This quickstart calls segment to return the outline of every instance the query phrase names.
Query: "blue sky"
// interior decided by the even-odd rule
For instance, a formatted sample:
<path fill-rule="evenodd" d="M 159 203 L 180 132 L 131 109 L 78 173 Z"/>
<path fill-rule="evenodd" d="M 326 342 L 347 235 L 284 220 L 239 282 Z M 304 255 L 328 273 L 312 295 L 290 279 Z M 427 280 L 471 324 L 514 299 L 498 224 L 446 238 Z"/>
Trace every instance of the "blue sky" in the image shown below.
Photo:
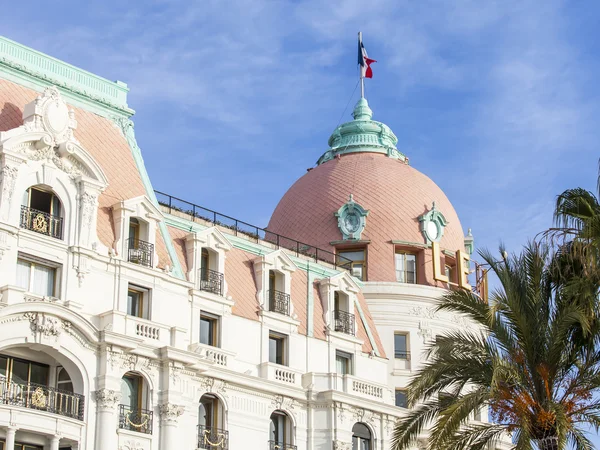
<path fill-rule="evenodd" d="M 110 79 L 126 81 L 130 87 L 129 103 L 135 110 L 136 134 L 155 188 L 264 227 L 281 196 L 325 151 L 328 137 L 338 123 L 356 83 L 356 33 L 361 30 L 370 56 L 377 60 L 372 81 L 367 79 L 367 95 L 376 119 L 387 123 L 399 138 L 399 149 L 410 157 L 412 165 L 435 180 L 453 202 L 464 228 L 472 227 L 478 247 L 496 248 L 502 240 L 510 251 L 518 251 L 521 245 L 551 224 L 552 205 L 558 192 L 575 185 L 594 190 L 597 174 L 600 97 L 599 34 L 600 4 L 592 1 L 464 0 L 276 1 L 256 0 L 224 1 L 92 1 L 18 2 L 3 10 L 2 35 Z M 351 106 L 342 119 L 350 120 Z"/>

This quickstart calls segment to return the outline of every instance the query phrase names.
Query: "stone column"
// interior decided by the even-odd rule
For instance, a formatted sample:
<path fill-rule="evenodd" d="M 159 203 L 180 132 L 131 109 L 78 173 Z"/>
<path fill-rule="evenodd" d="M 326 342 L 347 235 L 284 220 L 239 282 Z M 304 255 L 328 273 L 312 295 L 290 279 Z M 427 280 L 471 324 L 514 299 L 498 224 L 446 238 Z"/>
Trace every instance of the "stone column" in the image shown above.
<path fill-rule="evenodd" d="M 177 431 L 178 418 L 184 413 L 184 407 L 170 403 L 164 403 L 159 406 L 159 410 L 161 421 L 161 431 L 160 450 L 171 450 L 180 448 L 178 429 Z"/>
<path fill-rule="evenodd" d="M 60 437 L 56 435 L 51 437 L 50 436 L 49 442 L 50 440 L 50 450 L 59 450 Z"/>
<path fill-rule="evenodd" d="M 6 433 L 6 444 L 5 448 L 8 449 L 14 449 L 15 445 L 15 437 L 17 429 L 14 427 L 8 427 Z"/>
<path fill-rule="evenodd" d="M 113 450 L 117 448 L 117 435 L 116 430 L 117 426 L 116 407 L 120 400 L 120 392 L 103 388 L 95 392 L 97 410 L 95 450 Z"/>

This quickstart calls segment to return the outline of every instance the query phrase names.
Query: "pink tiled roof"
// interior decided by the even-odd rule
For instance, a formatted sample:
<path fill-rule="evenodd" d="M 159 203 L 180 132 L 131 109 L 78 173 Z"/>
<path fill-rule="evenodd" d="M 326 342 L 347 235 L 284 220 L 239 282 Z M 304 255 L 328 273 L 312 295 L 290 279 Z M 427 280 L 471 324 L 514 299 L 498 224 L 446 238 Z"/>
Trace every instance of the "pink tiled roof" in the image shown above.
<path fill-rule="evenodd" d="M 74 111 L 78 125 L 75 131 L 75 136 L 101 167 L 108 179 L 109 187 L 100 195 L 97 223 L 97 229 L 98 237 L 105 246 L 112 248 L 115 240 L 112 217 L 111 206 L 119 201 L 133 198 L 146 194 L 142 181 L 128 144 L 119 129 L 108 119 L 81 108 L 69 105 Z M 22 125 L 22 115 L 23 107 L 32 101 L 40 94 L 35 91 L 4 79 L 0 79 L 0 131 L 6 131 Z M 159 258 L 159 265 L 172 264 L 161 235 L 157 232 L 156 247 Z"/>
<path fill-rule="evenodd" d="M 453 251 L 464 248 L 464 234 L 458 217 L 448 198 L 431 179 L 410 166 L 381 154 L 369 153 L 352 153 L 327 162 L 309 171 L 290 188 L 276 207 L 268 226 L 269 230 L 324 249 L 333 250 L 331 242 L 343 239 L 334 215 L 353 193 L 354 200 L 370 212 L 360 240 L 368 240 L 368 281 L 395 281 L 394 246 L 391 241 L 404 241 L 425 244 L 424 238 L 421 232 L 418 218 L 430 209 L 434 200 L 438 210 L 443 214 L 448 222 L 440 244 L 442 249 Z"/>

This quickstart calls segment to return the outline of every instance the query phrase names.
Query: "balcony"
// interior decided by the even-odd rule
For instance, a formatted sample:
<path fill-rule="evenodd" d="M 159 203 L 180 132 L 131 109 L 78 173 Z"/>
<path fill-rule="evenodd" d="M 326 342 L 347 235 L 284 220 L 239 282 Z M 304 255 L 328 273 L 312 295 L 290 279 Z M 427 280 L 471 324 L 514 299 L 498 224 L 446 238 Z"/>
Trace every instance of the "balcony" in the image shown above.
<path fill-rule="evenodd" d="M 146 434 L 152 434 L 153 415 L 152 411 L 139 408 L 132 408 L 129 406 L 121 404 L 119 408 L 120 412 L 119 417 L 119 428 Z"/>
<path fill-rule="evenodd" d="M 229 431 L 213 427 L 209 427 L 201 425 L 198 425 L 198 448 L 203 449 L 213 449 L 228 450 L 228 432 Z"/>
<path fill-rule="evenodd" d="M 49 236 L 58 239 L 62 239 L 63 227 L 63 220 L 61 217 L 52 215 L 46 212 L 41 211 L 25 206 L 21 206 L 20 227 L 31 231 Z"/>
<path fill-rule="evenodd" d="M 336 332 L 340 332 L 354 336 L 355 334 L 355 316 L 345 311 L 339 310 L 334 310 L 334 329 Z"/>
<path fill-rule="evenodd" d="M 283 365 L 268 362 L 264 362 L 259 367 L 259 373 L 262 378 L 269 380 L 296 386 L 300 386 L 302 381 L 302 372 Z"/>
<path fill-rule="evenodd" d="M 283 292 L 275 290 L 268 290 L 269 298 L 269 311 L 276 312 L 288 316 L 290 315 L 290 294 Z"/>
<path fill-rule="evenodd" d="M 84 396 L 43 385 L 32 383 L 16 383 L 5 380 L 0 383 L 0 404 L 12 405 L 30 409 L 40 410 L 79 420 L 83 420 L 84 412 Z"/>
<path fill-rule="evenodd" d="M 138 239 L 131 238 L 127 240 L 128 256 L 128 261 L 130 262 L 148 267 L 153 267 L 154 244 Z"/>
<path fill-rule="evenodd" d="M 213 270 L 207 269 L 201 269 L 200 285 L 199 290 L 210 292 L 220 296 L 222 296 L 224 280 L 224 275 L 221 273 Z"/>
<path fill-rule="evenodd" d="M 269 450 L 297 450 L 297 446 L 295 445 L 290 444 L 286 444 L 276 441 L 270 440 L 269 443 Z"/>

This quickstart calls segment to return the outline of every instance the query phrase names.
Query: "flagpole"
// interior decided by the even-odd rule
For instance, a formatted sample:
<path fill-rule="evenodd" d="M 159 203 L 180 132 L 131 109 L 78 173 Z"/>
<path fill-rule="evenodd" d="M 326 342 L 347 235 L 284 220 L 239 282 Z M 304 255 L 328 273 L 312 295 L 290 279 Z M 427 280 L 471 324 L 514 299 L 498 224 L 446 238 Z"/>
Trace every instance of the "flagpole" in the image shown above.
<path fill-rule="evenodd" d="M 359 69 L 359 73 L 361 88 L 361 98 L 364 98 L 364 82 L 362 66 L 360 66 Z M 358 32 L 359 50 L 361 58 L 362 56 L 362 45 L 361 47 L 362 39 L 362 32 Z"/>

